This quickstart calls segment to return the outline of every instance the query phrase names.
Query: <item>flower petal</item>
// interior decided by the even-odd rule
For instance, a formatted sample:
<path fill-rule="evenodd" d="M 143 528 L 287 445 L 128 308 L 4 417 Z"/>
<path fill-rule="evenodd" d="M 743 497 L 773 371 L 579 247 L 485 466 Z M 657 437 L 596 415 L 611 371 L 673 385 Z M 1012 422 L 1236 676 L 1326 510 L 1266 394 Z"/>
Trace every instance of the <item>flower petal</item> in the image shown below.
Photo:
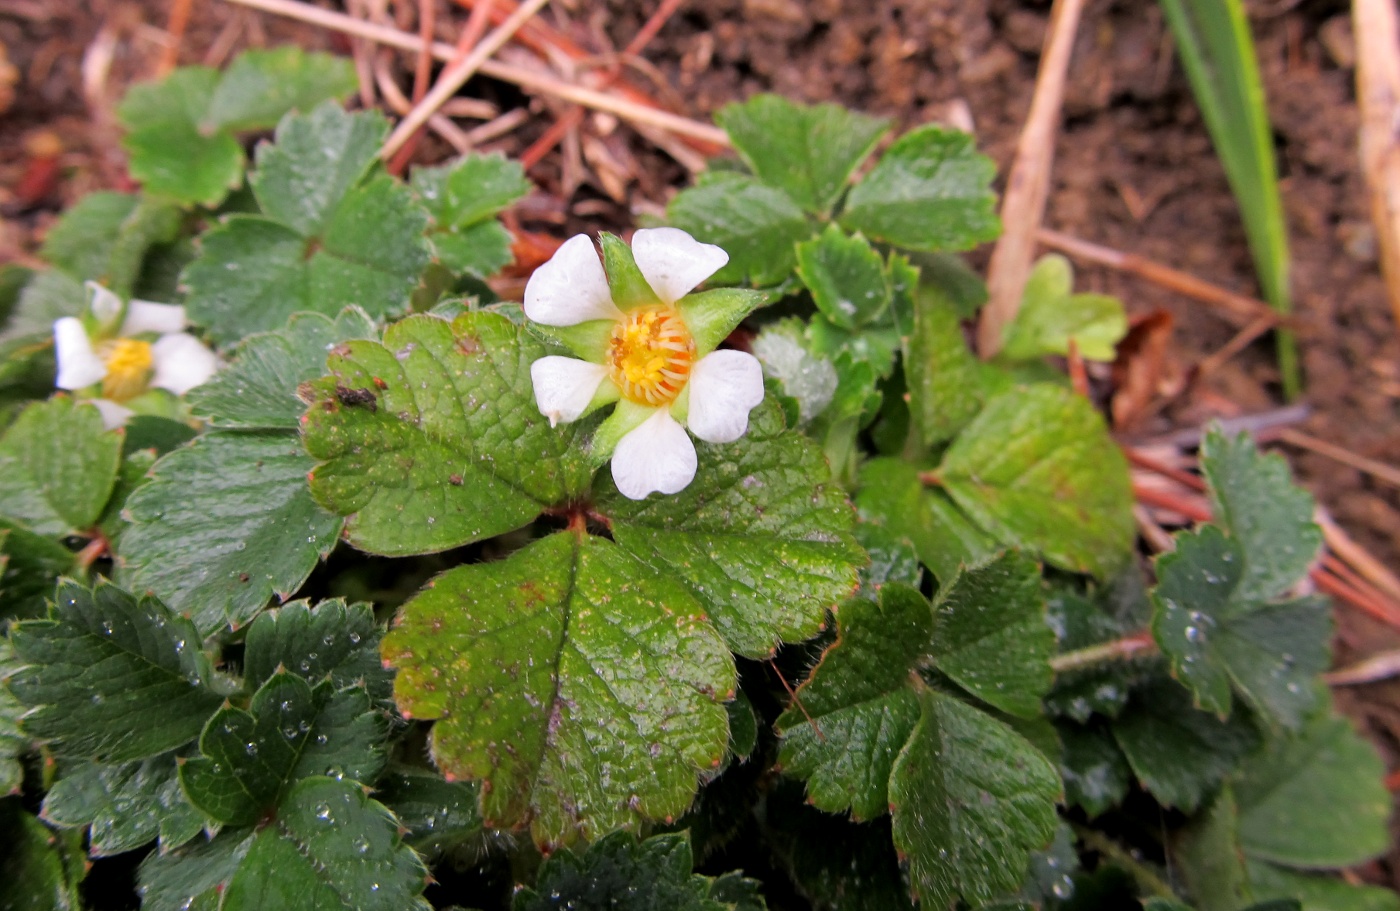
<path fill-rule="evenodd" d="M 94 351 L 91 342 L 81 321 L 74 317 L 64 317 L 54 323 L 55 355 L 58 370 L 55 384 L 59 389 L 76 390 L 84 388 L 102 380 L 107 374 L 106 366 Z"/>
<path fill-rule="evenodd" d="M 659 298 L 667 304 L 673 304 L 726 264 L 730 257 L 721 247 L 697 241 L 685 231 L 675 228 L 664 227 L 635 230 L 632 241 L 632 249 L 637 266 Z"/>
<path fill-rule="evenodd" d="M 127 337 L 145 333 L 169 334 L 181 332 L 187 325 L 186 311 L 183 306 L 156 303 L 133 299 L 128 304 L 126 315 L 118 332 L 120 336 Z"/>
<path fill-rule="evenodd" d="M 98 409 L 102 416 L 104 429 L 111 430 L 125 425 L 129 418 L 135 414 L 134 410 L 107 399 L 86 400 Z"/>
<path fill-rule="evenodd" d="M 684 489 L 694 478 L 697 466 L 696 450 L 684 428 L 664 408 L 620 439 L 612 457 L 612 474 L 619 491 L 631 500 L 642 500 L 651 493 L 674 494 Z"/>
<path fill-rule="evenodd" d="M 714 443 L 728 443 L 739 439 L 747 430 L 749 412 L 762 401 L 764 394 L 762 367 L 756 358 L 744 352 L 722 349 L 705 356 L 696 363 L 689 382 L 689 409 L 686 421 L 688 428 L 700 439 Z"/>
<path fill-rule="evenodd" d="M 541 413 L 548 417 L 552 426 L 577 420 L 589 406 L 607 372 L 606 367 L 573 358 L 552 355 L 535 360 L 530 368 L 536 403 Z"/>
<path fill-rule="evenodd" d="M 621 319 L 622 315 L 612 300 L 605 272 L 592 241 L 587 235 L 578 234 L 561 245 L 552 258 L 535 270 L 527 284 L 524 295 L 524 310 L 528 318 L 544 325 L 565 327 L 596 319 Z"/>
<path fill-rule="evenodd" d="M 115 323 L 122 311 L 122 303 L 120 298 L 112 291 L 92 280 L 88 280 L 84 283 L 87 293 L 88 309 L 100 326 L 103 333 L 110 333 L 115 327 Z"/>
<path fill-rule="evenodd" d="M 154 363 L 154 374 L 150 385 L 181 395 L 209 379 L 217 371 L 218 363 L 216 354 L 197 339 L 186 333 L 165 334 L 153 344 L 151 353 Z"/>

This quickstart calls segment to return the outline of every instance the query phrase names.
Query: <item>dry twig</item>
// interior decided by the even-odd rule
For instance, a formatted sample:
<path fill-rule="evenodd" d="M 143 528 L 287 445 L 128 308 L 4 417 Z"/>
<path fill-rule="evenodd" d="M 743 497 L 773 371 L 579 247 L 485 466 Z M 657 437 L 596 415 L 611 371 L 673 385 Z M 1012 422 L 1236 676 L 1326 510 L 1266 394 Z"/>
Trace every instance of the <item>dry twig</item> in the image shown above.
<path fill-rule="evenodd" d="M 1372 218 L 1377 232 L 1381 262 L 1393 315 L 1400 324 L 1400 136 L 1396 133 L 1400 120 L 1400 34 L 1397 30 L 1397 13 L 1394 0 L 1353 0 L 1353 16 L 1357 61 L 1357 99 L 1361 117 L 1360 136 L 1361 165 L 1370 193 Z"/>

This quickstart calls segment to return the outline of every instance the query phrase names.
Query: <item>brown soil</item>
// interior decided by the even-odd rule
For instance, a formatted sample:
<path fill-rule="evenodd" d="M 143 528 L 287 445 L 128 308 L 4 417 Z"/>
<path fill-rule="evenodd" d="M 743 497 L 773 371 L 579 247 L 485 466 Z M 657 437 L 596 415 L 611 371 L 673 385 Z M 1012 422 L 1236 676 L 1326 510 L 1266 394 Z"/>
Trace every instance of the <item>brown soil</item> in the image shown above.
<path fill-rule="evenodd" d="M 703 119 L 724 103 L 764 90 L 807 101 L 832 101 L 895 118 L 904 128 L 935 119 L 973 125 L 981 146 L 1005 170 L 1027 111 L 1049 7 L 1045 0 L 708 0 L 683 5 L 628 74 L 683 112 Z M 1358 167 L 1351 39 L 1343 0 L 1269 0 L 1251 5 L 1279 155 L 1293 252 L 1295 304 L 1308 329 L 1300 340 L 1311 414 L 1302 430 L 1383 462 L 1400 448 L 1400 344 L 1385 303 Z M 1080 28 L 1055 163 L 1047 226 L 1181 269 L 1236 291 L 1258 293 L 1238 214 L 1156 6 L 1138 0 L 1092 0 Z M 0 40 L 23 77 L 15 104 L 0 122 L 0 260 L 29 255 L 58 210 L 83 193 L 124 179 L 109 106 L 129 81 L 149 74 L 160 52 L 167 1 L 0 0 Z M 656 212 L 685 177 L 682 169 L 622 128 L 580 155 L 552 154 L 533 172 L 545 191 L 523 208 L 530 227 L 560 231 L 566 221 L 620 229 L 637 213 Z M 1290 452 L 1299 477 L 1357 540 L 1392 566 L 1400 562 L 1400 492 L 1320 455 Z M 1133 432 L 1148 437 L 1199 424 L 1206 417 L 1266 411 L 1281 405 L 1270 347 L 1257 342 Z M 1237 331 L 1208 308 L 1133 277 L 1080 266 L 1080 286 L 1119 295 L 1134 315 L 1168 310 L 1176 326 L 1172 359 L 1181 369 L 1218 350 Z M 319 31 L 237 11 L 213 0 L 195 0 L 193 22 L 181 46 L 181 62 L 199 62 L 240 46 L 286 40 L 344 51 L 347 45 Z M 587 48 L 601 54 L 626 45 L 656 4 L 634 0 L 558 0 L 543 17 Z M 1348 709 L 1370 729 L 1393 767 L 1400 753 L 1400 685 L 1381 684 L 1343 695 Z M 23 148 L 30 131 L 41 126 L 57 131 L 66 149 L 60 181 L 37 205 L 16 206 L 14 196 L 31 164 Z M 1342 608 L 1338 615 L 1342 659 L 1396 645 L 1394 635 Z M 100 30 L 114 39 L 112 70 L 88 106 L 82 91 L 81 62 Z M 554 104 L 536 101 L 534 119 L 496 144 L 517 154 L 553 120 Z M 442 0 L 438 17 L 442 39 L 452 41 L 465 15 Z M 507 106 L 523 100 L 512 90 L 478 79 L 472 87 Z M 446 146 L 429 141 L 420 152 L 428 160 L 447 156 Z M 1393 863 L 1368 875 L 1389 880 Z M 609 124 L 591 117 L 589 132 Z"/>

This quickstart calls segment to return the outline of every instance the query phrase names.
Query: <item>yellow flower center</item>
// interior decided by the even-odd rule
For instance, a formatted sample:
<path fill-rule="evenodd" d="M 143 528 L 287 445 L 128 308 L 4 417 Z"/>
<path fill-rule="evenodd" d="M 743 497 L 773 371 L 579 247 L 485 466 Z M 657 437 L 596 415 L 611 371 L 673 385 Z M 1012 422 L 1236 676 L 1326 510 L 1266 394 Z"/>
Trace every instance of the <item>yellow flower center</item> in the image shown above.
<path fill-rule="evenodd" d="M 116 402 L 124 402 L 145 392 L 153 366 L 152 346 L 148 342 L 132 339 L 119 339 L 107 345 L 101 353 L 108 372 L 102 382 L 102 396 Z"/>
<path fill-rule="evenodd" d="M 610 377 L 626 398 L 639 404 L 654 406 L 665 405 L 674 400 L 684 388 L 694 362 L 695 348 L 694 341 L 679 314 L 669 307 L 662 305 L 637 309 L 627 314 L 612 331 L 607 362 Z"/>

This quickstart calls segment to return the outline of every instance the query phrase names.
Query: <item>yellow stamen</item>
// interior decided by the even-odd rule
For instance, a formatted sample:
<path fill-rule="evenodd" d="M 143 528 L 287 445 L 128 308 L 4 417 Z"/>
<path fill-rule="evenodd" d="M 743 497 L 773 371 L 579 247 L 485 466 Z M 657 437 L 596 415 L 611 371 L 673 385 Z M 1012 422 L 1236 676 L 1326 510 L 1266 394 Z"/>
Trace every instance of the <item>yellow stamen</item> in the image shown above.
<path fill-rule="evenodd" d="M 628 313 L 612 331 L 607 361 L 610 377 L 626 398 L 639 404 L 654 406 L 668 404 L 676 398 L 684 388 L 693 364 L 695 349 L 694 342 L 685 324 L 673 309 L 664 305 L 641 308 Z"/>
<path fill-rule="evenodd" d="M 119 339 L 102 348 L 100 352 L 108 372 L 102 383 L 102 397 L 118 402 L 124 402 L 146 392 L 153 365 L 152 345 L 148 342 L 132 339 Z"/>

